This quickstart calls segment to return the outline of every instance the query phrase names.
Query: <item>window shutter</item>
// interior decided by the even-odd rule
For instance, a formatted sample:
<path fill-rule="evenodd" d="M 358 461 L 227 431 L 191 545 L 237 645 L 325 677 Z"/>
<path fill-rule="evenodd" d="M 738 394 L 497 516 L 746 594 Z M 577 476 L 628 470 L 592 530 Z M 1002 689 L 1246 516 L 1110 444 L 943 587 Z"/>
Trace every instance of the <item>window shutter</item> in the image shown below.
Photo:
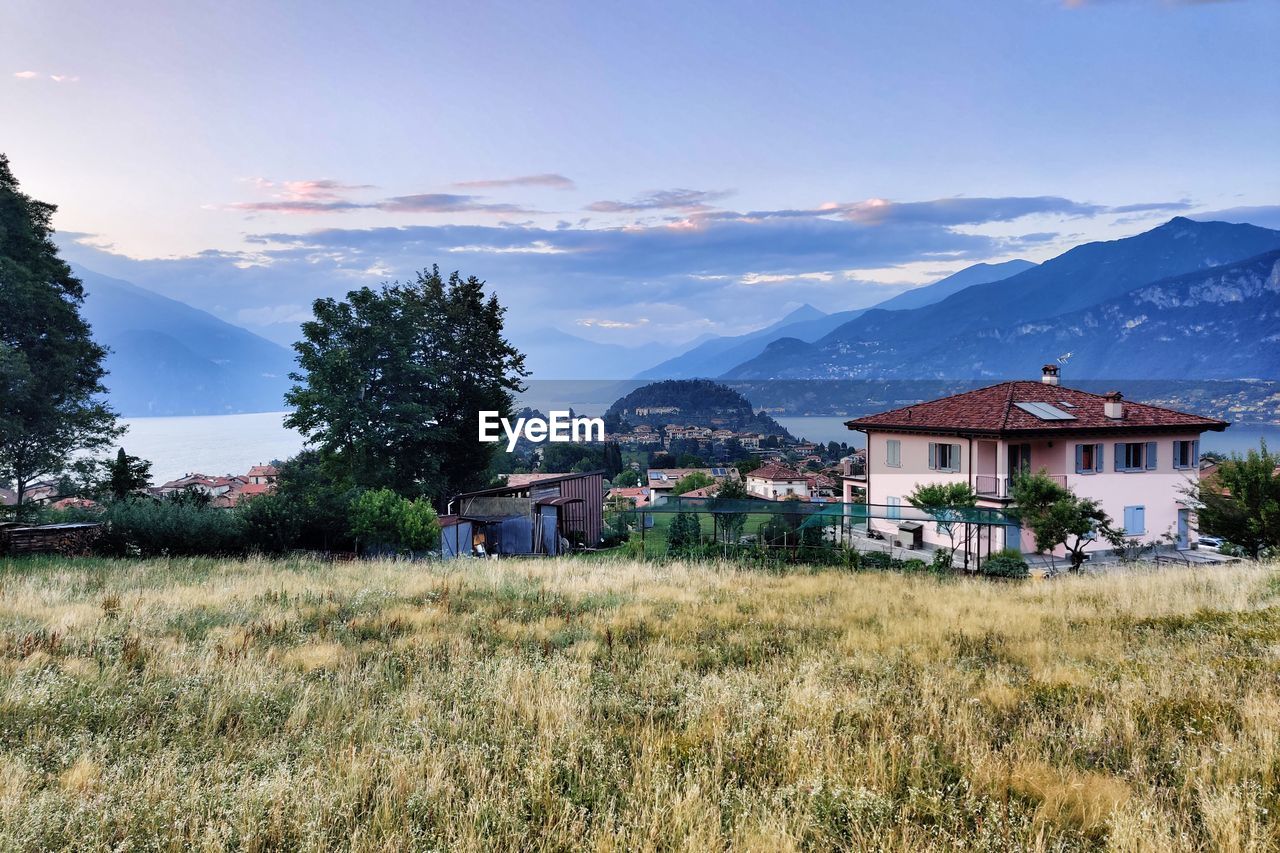
<path fill-rule="evenodd" d="M 1117 442 L 1114 446 L 1115 464 L 1115 471 L 1121 471 L 1125 470 L 1125 444 L 1121 442 Z"/>
<path fill-rule="evenodd" d="M 930 442 L 928 446 L 928 468 L 935 471 L 937 467 L 937 443 Z"/>
<path fill-rule="evenodd" d="M 1103 472 L 1104 468 L 1103 454 L 1104 450 L 1104 444 L 1099 443 L 1094 445 L 1094 469 L 1095 473 L 1099 473 Z"/>
<path fill-rule="evenodd" d="M 1152 441 L 1146 443 L 1145 466 L 1146 470 L 1154 470 L 1157 466 L 1157 454 L 1158 442 Z"/>
<path fill-rule="evenodd" d="M 951 444 L 952 451 L 951 466 L 949 470 L 953 472 L 958 472 L 962 469 L 961 462 L 961 444 Z"/>
<path fill-rule="evenodd" d="M 1079 474 L 1084 472 L 1083 463 L 1084 445 L 1078 443 L 1075 447 L 1075 472 Z"/>
<path fill-rule="evenodd" d="M 1135 533 L 1141 534 L 1145 533 L 1145 506 L 1134 507 L 1135 523 Z"/>
<path fill-rule="evenodd" d="M 1200 457 L 1199 439 L 1192 441 L 1192 462 L 1191 467 L 1197 470 L 1199 469 Z"/>

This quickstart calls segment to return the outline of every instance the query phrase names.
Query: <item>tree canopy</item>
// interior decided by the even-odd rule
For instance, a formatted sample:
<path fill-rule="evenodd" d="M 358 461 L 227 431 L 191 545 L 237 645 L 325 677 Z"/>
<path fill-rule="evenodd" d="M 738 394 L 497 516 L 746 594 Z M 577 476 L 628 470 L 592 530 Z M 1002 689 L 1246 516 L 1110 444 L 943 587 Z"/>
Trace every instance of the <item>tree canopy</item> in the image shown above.
<path fill-rule="evenodd" d="M 285 421 L 320 450 L 332 474 L 363 488 L 390 488 L 402 496 L 438 499 L 484 485 L 497 445 L 477 440 L 478 411 L 489 410 L 510 417 L 514 393 L 522 389 L 524 358 L 504 337 L 504 309 L 494 295 L 485 295 L 483 281 L 454 272 L 446 280 L 435 266 L 418 274 L 414 282 L 350 291 L 345 300 L 321 299 L 313 303 L 314 319 L 303 324 L 303 339 L 295 345 L 301 371 L 290 376 L 296 383 L 285 399 L 295 408 Z"/>
<path fill-rule="evenodd" d="M 1280 478 L 1276 472 L 1280 462 L 1280 455 L 1271 453 L 1263 441 L 1259 450 L 1251 450 L 1243 456 L 1236 454 L 1222 460 L 1214 473 L 1200 481 L 1193 494 L 1201 504 L 1197 512 L 1200 532 L 1219 536 L 1244 550 L 1247 555 L 1256 560 L 1266 548 L 1280 548 Z"/>
<path fill-rule="evenodd" d="M 1026 474 L 1015 479 L 1013 486 L 1013 499 L 1016 511 L 1021 520 L 1034 534 L 1037 552 L 1049 553 L 1061 545 L 1067 553 L 1072 571 L 1078 571 L 1084 560 L 1088 548 L 1100 538 L 1109 540 L 1124 533 L 1113 529 L 1111 519 L 1096 500 L 1077 496 L 1069 489 L 1042 472 Z"/>
<path fill-rule="evenodd" d="M 0 307 L 0 455 L 0 477 L 15 482 L 20 515 L 27 486 L 41 476 L 55 476 L 66 470 L 75 452 L 104 448 L 124 430 L 116 428 L 114 414 L 103 400 L 106 350 L 91 339 L 90 328 L 79 313 L 84 297 L 82 285 L 59 255 L 52 239 L 52 216 L 57 207 L 23 194 L 5 156 L 0 154 Z"/>

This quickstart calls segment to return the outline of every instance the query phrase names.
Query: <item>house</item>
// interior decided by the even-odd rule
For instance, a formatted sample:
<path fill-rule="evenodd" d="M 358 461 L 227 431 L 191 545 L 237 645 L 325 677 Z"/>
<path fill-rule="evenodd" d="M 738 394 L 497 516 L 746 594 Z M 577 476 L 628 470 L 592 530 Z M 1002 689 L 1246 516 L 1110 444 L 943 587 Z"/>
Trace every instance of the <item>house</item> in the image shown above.
<path fill-rule="evenodd" d="M 247 475 L 248 482 L 254 485 L 274 485 L 278 477 L 278 470 L 274 465 L 266 464 L 259 464 L 251 467 Z"/>
<path fill-rule="evenodd" d="M 1006 509 L 1011 504 L 1011 482 L 1018 473 L 1042 471 L 1080 496 L 1092 498 L 1131 536 L 1146 542 L 1169 534 L 1182 549 L 1194 541 L 1192 507 L 1186 502 L 1185 489 L 1199 477 L 1199 437 L 1203 432 L 1227 429 L 1225 421 L 1124 400 L 1119 391 L 1101 395 L 1060 386 L 1058 365 L 1044 365 L 1041 381 L 1012 381 L 847 421 L 847 427 L 867 434 L 866 474 L 843 477 L 845 502 L 852 502 L 852 489 L 865 487 L 871 528 L 894 536 L 912 522 L 900 522 L 902 505 L 919 484 L 965 481 L 977 493 L 980 508 Z M 1007 546 L 1034 552 L 1033 536 L 1015 527 L 986 527 L 982 543 L 970 546 L 988 553 Z M 925 524 L 925 544 L 946 545 L 946 534 L 934 524 Z"/>
<path fill-rule="evenodd" d="M 649 504 L 650 490 L 645 487 L 612 487 L 607 494 L 607 502 L 612 507 L 640 508 Z"/>
<path fill-rule="evenodd" d="M 692 473 L 699 472 L 705 474 L 718 482 L 731 481 L 735 482 L 741 479 L 740 471 L 733 467 L 713 467 L 711 468 L 697 468 L 649 469 L 647 475 L 647 485 L 650 490 L 650 504 L 655 505 L 661 504 L 674 493 L 674 487 L 679 480 Z"/>
<path fill-rule="evenodd" d="M 604 507 L 603 470 L 584 473 L 511 474 L 504 486 L 460 494 L 449 501 L 448 514 L 442 517 L 442 555 L 447 558 L 470 555 L 556 555 L 564 552 L 567 544 L 593 547 L 600 542 Z"/>
<path fill-rule="evenodd" d="M 803 473 L 778 463 L 771 463 L 748 473 L 746 479 L 746 491 L 753 496 L 771 500 L 781 500 L 794 497 L 804 501 L 810 500 L 809 477 Z"/>

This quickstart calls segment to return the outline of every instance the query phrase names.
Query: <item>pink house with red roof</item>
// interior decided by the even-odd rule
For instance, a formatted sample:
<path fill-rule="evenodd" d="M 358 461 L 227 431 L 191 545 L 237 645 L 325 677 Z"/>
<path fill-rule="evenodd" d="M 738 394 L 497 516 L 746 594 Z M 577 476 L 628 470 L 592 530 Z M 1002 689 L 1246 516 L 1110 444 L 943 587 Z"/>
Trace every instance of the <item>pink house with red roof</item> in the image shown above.
<path fill-rule="evenodd" d="M 1223 421 L 1124 399 L 1118 391 L 1100 395 L 1060 386 L 1058 365 L 1045 365 L 1041 382 L 1013 381 L 847 421 L 847 427 L 867 434 L 866 476 L 863 482 L 846 478 L 843 500 L 853 503 L 852 488 L 861 484 L 867 491 L 866 501 L 887 517 L 868 522 L 877 531 L 898 539 L 895 507 L 909 506 L 907 498 L 920 483 L 967 482 L 979 497 L 979 506 L 1000 509 L 1010 506 L 1010 483 L 1019 472 L 1044 471 L 1078 495 L 1098 500 L 1117 526 L 1144 543 L 1168 536 L 1182 549 L 1194 542 L 1194 515 L 1185 501 L 1185 488 L 1199 477 L 1199 437 L 1205 431 L 1222 431 L 1230 425 Z M 1022 531 L 1021 541 L 1003 542 L 1004 530 L 988 527 L 980 549 L 986 553 L 1008 546 L 1031 552 L 1035 545 L 1028 531 Z M 948 544 L 947 536 L 925 523 L 924 542 L 935 545 Z"/>

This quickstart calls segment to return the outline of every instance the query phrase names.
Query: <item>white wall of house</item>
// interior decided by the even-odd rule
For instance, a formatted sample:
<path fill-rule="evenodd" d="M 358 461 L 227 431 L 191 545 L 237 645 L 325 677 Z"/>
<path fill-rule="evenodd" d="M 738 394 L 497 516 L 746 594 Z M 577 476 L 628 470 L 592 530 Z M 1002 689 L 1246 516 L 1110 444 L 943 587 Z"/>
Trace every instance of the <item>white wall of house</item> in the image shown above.
<path fill-rule="evenodd" d="M 746 487 L 749 494 L 771 500 L 780 500 L 792 495 L 798 496 L 799 500 L 808 501 L 810 497 L 807 479 L 793 480 L 775 480 L 748 476 Z"/>

